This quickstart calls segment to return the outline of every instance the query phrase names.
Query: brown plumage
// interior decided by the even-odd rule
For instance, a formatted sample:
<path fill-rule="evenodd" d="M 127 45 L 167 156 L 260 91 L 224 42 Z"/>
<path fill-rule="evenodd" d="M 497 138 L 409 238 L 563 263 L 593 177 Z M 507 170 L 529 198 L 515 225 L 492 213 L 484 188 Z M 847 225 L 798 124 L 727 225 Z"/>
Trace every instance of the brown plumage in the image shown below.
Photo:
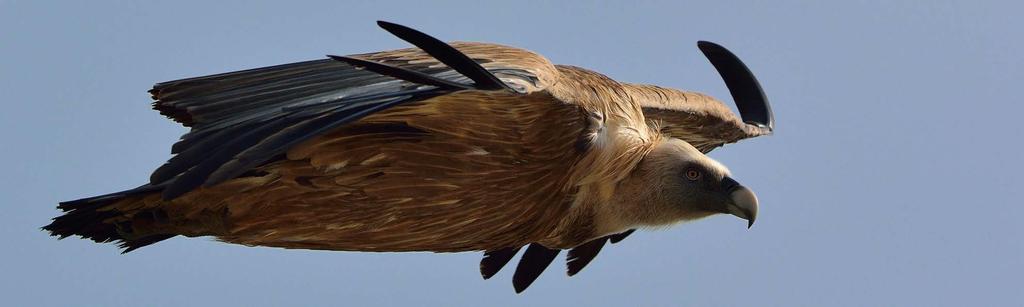
<path fill-rule="evenodd" d="M 360 251 L 487 251 L 480 272 L 489 279 L 524 246 L 530 245 L 514 277 L 517 292 L 526 288 L 561 249 L 570 249 L 570 276 L 591 261 L 607 240 L 616 243 L 638 227 L 662 225 L 728 212 L 754 222 L 756 203 L 752 193 L 732 180 L 724 167 L 702 154 L 724 144 L 770 133 L 774 123 L 762 95 L 736 102 L 756 119 L 744 123 L 719 101 L 706 95 L 646 85 L 624 84 L 583 68 L 555 65 L 533 52 L 499 45 L 463 42 L 446 45 L 412 29 L 381 22 L 382 27 L 419 47 L 298 63 L 157 84 L 152 91 L 155 109 L 192 129 L 171 150 L 177 155 L 153 173 L 150 183 L 127 191 L 60 204 L 65 213 L 44 229 L 62 237 L 77 235 L 100 242 L 118 241 L 128 251 L 177 235 L 210 236 L 232 243 L 290 248 Z M 737 81 L 734 57 L 718 61 L 709 52 L 732 54 L 714 44 L 701 47 L 724 76 L 735 98 L 745 78 L 757 84 L 747 70 Z"/>

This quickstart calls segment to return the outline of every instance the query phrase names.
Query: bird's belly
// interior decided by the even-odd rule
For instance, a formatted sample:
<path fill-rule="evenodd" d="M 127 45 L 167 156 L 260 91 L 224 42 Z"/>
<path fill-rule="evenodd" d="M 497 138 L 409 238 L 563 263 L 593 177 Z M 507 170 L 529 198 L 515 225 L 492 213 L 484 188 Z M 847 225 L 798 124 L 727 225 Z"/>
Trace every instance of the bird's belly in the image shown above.
<path fill-rule="evenodd" d="M 380 202 L 358 197 L 343 196 L 331 199 L 292 201 L 267 203 L 239 214 L 229 214 L 227 232 L 217 235 L 221 240 L 237 244 L 309 249 L 363 251 L 421 251 L 452 252 L 495 249 L 510 246 L 520 246 L 549 237 L 551 228 L 543 223 L 532 224 L 531 212 L 504 209 L 500 206 L 515 206 L 515 203 L 484 205 L 477 202 L 449 201 L 439 202 L 435 200 L 409 197 L 396 201 Z"/>

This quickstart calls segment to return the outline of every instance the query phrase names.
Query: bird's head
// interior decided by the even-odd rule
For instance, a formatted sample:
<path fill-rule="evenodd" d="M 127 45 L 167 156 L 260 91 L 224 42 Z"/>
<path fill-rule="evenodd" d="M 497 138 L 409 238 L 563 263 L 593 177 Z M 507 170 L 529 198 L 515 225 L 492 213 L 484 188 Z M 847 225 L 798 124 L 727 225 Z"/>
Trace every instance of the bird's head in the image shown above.
<path fill-rule="evenodd" d="M 686 142 L 678 139 L 667 139 L 654 147 L 648 155 L 644 157 L 631 174 L 622 181 L 616 192 L 615 201 L 622 206 L 626 226 L 657 226 L 668 225 L 682 221 L 697 219 L 720 213 L 727 213 L 748 220 L 748 228 L 754 223 L 758 208 L 758 201 L 754 193 L 731 178 L 729 170 L 718 162 L 708 157 Z"/>

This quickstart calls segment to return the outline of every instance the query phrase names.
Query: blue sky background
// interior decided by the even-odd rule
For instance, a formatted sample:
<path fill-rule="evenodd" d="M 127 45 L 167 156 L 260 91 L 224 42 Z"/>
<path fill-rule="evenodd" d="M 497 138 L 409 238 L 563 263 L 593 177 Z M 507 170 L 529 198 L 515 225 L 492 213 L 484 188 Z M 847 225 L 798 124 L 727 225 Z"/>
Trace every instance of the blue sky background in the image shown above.
<path fill-rule="evenodd" d="M 159 3 L 0 1 L 0 161 L 5 161 L 0 182 L 0 240 L 0 306 L 335 305 L 479 305 L 820 306 L 1008 306 L 1024 304 L 1024 254 L 1021 164 L 1024 25 L 1019 2 L 945 1 L 791 1 L 684 3 L 657 2 L 615 3 L 502 1 L 485 5 L 474 1 L 427 4 L 392 1 L 287 3 L 179 1 Z M 344 54 L 360 53 L 408 46 L 373 25 L 377 18 L 402 23 L 444 39 L 495 42 L 535 50 L 557 63 L 584 66 L 620 80 L 702 91 L 731 102 L 723 82 L 694 46 L 701 39 L 719 42 L 736 52 L 754 71 L 771 99 L 778 124 L 776 135 L 729 145 L 712 153 L 763 201 L 757 225 L 748 231 L 736 217 L 720 216 L 663 230 L 641 232 L 608 249 L 580 275 L 567 279 L 560 259 L 524 295 L 513 294 L 508 268 L 490 281 L 480 281 L 477 266 L 480 253 L 354 253 L 254 248 L 218 243 L 206 238 L 177 238 L 122 256 L 115 247 L 77 239 L 56 241 L 37 229 L 55 215 L 56 202 L 135 187 L 169 156 L 169 147 L 185 129 L 150 110 L 147 91 L 155 82 Z"/>

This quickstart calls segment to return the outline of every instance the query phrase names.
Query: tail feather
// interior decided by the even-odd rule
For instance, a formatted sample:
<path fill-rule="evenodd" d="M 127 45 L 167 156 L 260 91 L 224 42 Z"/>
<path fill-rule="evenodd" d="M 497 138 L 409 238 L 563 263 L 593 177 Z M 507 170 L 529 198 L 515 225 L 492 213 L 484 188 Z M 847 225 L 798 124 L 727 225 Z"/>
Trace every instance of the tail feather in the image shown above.
<path fill-rule="evenodd" d="M 129 197 L 141 194 L 159 192 L 164 186 L 147 184 L 134 189 L 93 197 L 59 203 L 58 208 L 65 212 L 64 214 L 53 219 L 51 223 L 41 228 L 54 236 L 62 239 L 75 235 L 101 243 L 115 242 L 122 248 L 124 253 L 176 236 L 172 234 L 157 234 L 139 237 L 125 236 L 131 232 L 130 222 L 116 223 L 110 221 L 125 214 L 117 210 L 105 208 L 109 205 Z"/>

